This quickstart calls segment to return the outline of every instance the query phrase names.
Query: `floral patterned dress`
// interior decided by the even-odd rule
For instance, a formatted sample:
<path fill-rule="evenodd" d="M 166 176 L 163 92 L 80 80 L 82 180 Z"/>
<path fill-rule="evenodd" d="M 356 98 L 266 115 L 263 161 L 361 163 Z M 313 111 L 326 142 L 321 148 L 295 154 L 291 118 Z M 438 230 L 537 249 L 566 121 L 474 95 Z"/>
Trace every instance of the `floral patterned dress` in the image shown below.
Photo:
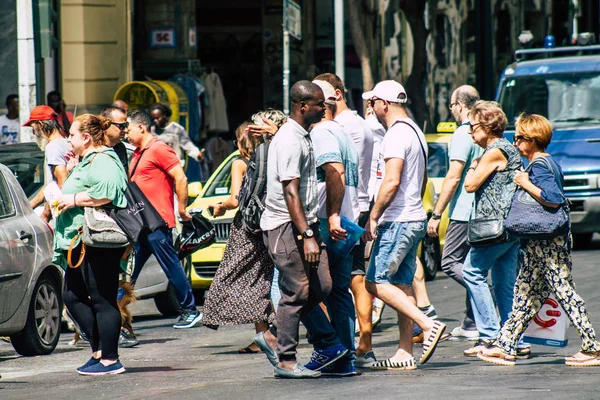
<path fill-rule="evenodd" d="M 238 212 L 234 218 L 231 228 L 229 239 L 220 265 L 205 298 L 203 322 L 208 328 L 216 329 L 221 325 L 232 325 L 263 322 L 272 322 L 275 316 L 270 298 L 270 293 L 274 270 L 274 266 L 262 239 L 262 234 L 251 234 L 242 227 L 242 215 Z"/>

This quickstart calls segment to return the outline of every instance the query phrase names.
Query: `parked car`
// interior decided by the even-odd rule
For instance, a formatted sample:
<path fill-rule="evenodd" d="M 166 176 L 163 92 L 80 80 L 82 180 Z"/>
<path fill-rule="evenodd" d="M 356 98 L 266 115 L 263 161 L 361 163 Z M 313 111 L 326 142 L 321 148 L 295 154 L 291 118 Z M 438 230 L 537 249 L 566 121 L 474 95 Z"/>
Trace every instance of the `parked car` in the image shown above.
<path fill-rule="evenodd" d="M 230 196 L 231 170 L 233 162 L 239 157 L 239 152 L 235 151 L 216 169 L 188 209 L 203 209 L 203 215 L 213 223 L 217 231 L 216 242 L 211 246 L 193 253 L 188 275 L 194 290 L 204 290 L 208 289 L 222 258 L 229 236 L 230 227 L 237 209 L 227 211 L 223 216 L 214 218 L 207 211 L 208 205 L 224 201 Z M 424 266 L 426 279 L 430 280 L 434 279 L 440 266 L 444 234 L 447 226 L 447 214 L 444 215 L 439 238 L 425 238 L 418 254 Z M 433 182 L 429 182 L 424 199 L 424 206 L 429 217 L 433 211 L 435 191 Z M 435 169 L 436 176 L 445 172 Z"/>
<path fill-rule="evenodd" d="M 13 173 L 28 199 L 32 199 L 44 187 L 44 154 L 35 143 L 23 143 L 0 146 L 0 162 L 6 165 Z M 166 316 L 174 316 L 179 315 L 180 307 L 173 288 L 154 256 L 151 256 L 144 267 L 136 283 L 136 291 L 140 299 L 152 298 L 159 312 Z M 41 214 L 43 207 L 37 207 L 37 215 Z"/>
<path fill-rule="evenodd" d="M 553 138 L 547 150 L 561 166 L 564 174 L 564 189 L 566 197 L 571 201 L 570 214 L 575 247 L 585 247 L 589 245 L 594 232 L 600 232 L 600 138 L 600 112 L 598 108 L 600 97 L 600 45 L 518 50 L 515 54 L 516 62 L 506 67 L 500 78 L 496 98 L 507 115 L 509 123 L 507 138 L 512 139 L 515 119 L 521 112 L 541 114 L 550 120 L 553 126 Z"/>
<path fill-rule="evenodd" d="M 63 272 L 61 268 L 52 263 L 53 249 L 53 231 L 31 208 L 26 195 L 12 171 L 6 166 L 0 163 L 0 336 L 9 336 L 14 349 L 21 355 L 30 356 L 49 354 L 55 349 L 59 339 L 61 324 Z M 28 168 L 29 160 L 19 163 L 21 177 L 35 181 L 36 171 Z M 4 149 L 0 146 L 0 154 L 5 155 Z"/>

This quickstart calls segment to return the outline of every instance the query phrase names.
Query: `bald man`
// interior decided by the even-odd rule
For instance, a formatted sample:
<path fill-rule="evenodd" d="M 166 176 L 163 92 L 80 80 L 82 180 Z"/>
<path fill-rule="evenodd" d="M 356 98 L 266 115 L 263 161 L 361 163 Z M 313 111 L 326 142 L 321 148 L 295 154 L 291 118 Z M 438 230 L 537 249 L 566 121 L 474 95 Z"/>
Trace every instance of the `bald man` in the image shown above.
<path fill-rule="evenodd" d="M 444 179 L 441 191 L 432 215 L 428 223 L 427 234 L 432 237 L 437 237 L 441 216 L 449 204 L 450 221 L 446 232 L 445 243 L 441 262 L 443 271 L 466 289 L 466 285 L 463 278 L 462 267 L 470 248 L 467 242 L 467 229 L 474 197 L 474 193 L 467 193 L 464 187 L 464 181 L 467 171 L 466 165 L 471 165 L 472 160 L 482 155 L 483 149 L 475 144 L 469 134 L 469 113 L 475 102 L 480 99 L 479 94 L 473 86 L 463 85 L 456 89 L 451 96 L 449 108 L 455 120 L 459 126 L 454 133 L 450 145 L 449 157 L 450 161 L 448 173 Z M 470 339 L 477 339 L 479 335 L 475 325 L 470 301 L 467 293 L 466 304 L 466 311 L 460 326 L 453 329 L 452 336 Z"/>
<path fill-rule="evenodd" d="M 125 101 L 121 100 L 115 100 L 117 101 L 113 102 L 112 107 L 114 107 L 122 109 L 127 113 L 128 109 L 128 105 Z"/>
<path fill-rule="evenodd" d="M 313 147 L 309 132 L 310 126 L 321 121 L 325 114 L 325 97 L 320 87 L 309 81 L 299 81 L 290 89 L 291 113 L 287 122 L 281 127 L 269 145 L 267 173 L 267 192 L 264 211 L 261 218 L 261 227 L 269 253 L 279 272 L 279 281 L 281 294 L 276 319 L 270 331 L 258 333 L 254 340 L 264 352 L 275 368 L 275 377 L 296 379 L 321 377 L 321 372 L 308 369 L 296 362 L 300 319 L 326 298 L 332 287 L 327 255 L 319 231 L 317 177 Z"/>

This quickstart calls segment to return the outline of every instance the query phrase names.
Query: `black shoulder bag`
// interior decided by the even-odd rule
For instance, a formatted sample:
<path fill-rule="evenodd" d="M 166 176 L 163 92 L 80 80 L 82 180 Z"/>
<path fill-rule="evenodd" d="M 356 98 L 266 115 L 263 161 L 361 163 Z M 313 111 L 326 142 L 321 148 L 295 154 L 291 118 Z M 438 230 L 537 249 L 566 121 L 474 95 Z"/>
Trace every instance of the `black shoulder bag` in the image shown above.
<path fill-rule="evenodd" d="M 132 242 L 138 242 L 141 234 L 145 232 L 152 232 L 158 229 L 168 227 L 168 225 L 144 194 L 137 184 L 131 181 L 146 149 L 144 149 L 141 154 L 130 175 L 125 194 L 127 202 L 126 208 L 115 208 L 111 210 L 111 216 L 121 228 Z"/>

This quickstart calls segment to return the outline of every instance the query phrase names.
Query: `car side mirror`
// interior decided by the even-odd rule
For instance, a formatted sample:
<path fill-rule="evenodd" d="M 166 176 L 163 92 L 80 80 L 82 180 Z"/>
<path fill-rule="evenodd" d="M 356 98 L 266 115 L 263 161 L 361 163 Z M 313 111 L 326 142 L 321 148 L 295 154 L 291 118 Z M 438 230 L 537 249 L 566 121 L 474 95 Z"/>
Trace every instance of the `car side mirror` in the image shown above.
<path fill-rule="evenodd" d="M 202 183 L 200 182 L 193 182 L 188 184 L 188 198 L 197 198 L 200 194 L 203 188 Z"/>

